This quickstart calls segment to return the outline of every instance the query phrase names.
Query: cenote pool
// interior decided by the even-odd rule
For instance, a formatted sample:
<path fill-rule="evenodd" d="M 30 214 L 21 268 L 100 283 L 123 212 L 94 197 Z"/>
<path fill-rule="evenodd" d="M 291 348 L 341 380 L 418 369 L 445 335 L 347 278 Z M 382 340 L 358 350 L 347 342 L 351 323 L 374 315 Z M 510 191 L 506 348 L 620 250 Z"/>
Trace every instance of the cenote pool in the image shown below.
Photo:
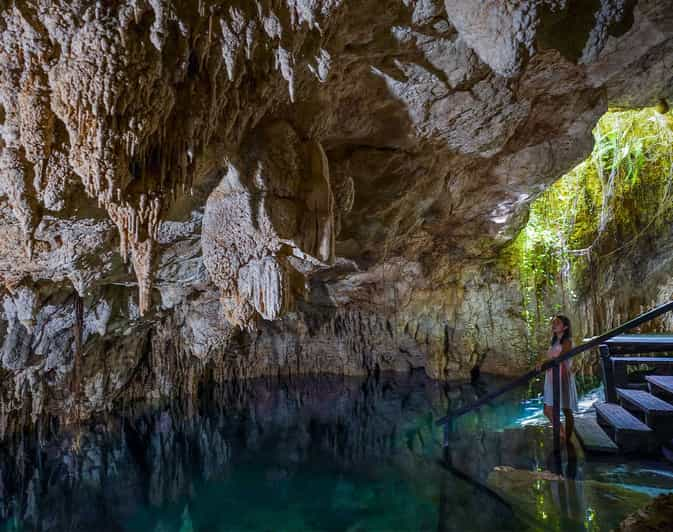
<path fill-rule="evenodd" d="M 103 418 L 76 433 L 52 428 L 39 446 L 37 437 L 19 437 L 0 445 L 0 530 L 191 531 L 261 530 L 266 531 L 335 530 L 343 531 L 458 530 L 609 530 L 654 496 L 673 490 L 673 470 L 662 462 L 623 462 L 618 459 L 586 460 L 580 448 L 564 454 L 561 472 L 551 459 L 551 435 L 542 418 L 535 390 L 522 390 L 462 420 L 444 462 L 440 432 L 433 424 L 448 408 L 468 403 L 503 381 L 487 378 L 477 387 L 465 383 L 439 384 L 418 373 L 370 378 L 313 377 L 284 381 L 259 380 L 207 390 L 192 404 L 127 405 L 124 416 Z M 595 396 L 596 390 L 584 394 L 586 408 Z"/>

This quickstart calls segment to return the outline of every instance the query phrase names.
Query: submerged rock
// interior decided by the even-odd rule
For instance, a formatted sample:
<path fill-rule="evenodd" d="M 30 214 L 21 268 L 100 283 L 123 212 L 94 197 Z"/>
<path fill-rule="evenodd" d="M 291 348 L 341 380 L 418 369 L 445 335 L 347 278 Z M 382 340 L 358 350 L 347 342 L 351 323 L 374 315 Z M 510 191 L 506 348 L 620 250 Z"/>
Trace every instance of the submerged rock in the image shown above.
<path fill-rule="evenodd" d="M 672 522 L 671 517 L 673 514 L 673 494 L 661 495 L 657 497 L 633 514 L 629 515 L 620 525 L 618 529 L 619 532 L 656 532 L 670 530 Z"/>
<path fill-rule="evenodd" d="M 619 484 L 578 478 L 569 474 L 570 465 L 564 464 L 565 470 L 560 474 L 548 470 L 538 471 L 521 470 L 510 467 L 496 467 L 488 477 L 488 485 L 504 496 L 514 507 L 517 513 L 532 522 L 547 522 L 549 528 L 557 527 L 562 530 L 598 527 L 602 529 L 617 523 L 626 512 L 645 504 L 651 499 L 651 495 L 640 490 L 638 486 L 624 486 Z"/>

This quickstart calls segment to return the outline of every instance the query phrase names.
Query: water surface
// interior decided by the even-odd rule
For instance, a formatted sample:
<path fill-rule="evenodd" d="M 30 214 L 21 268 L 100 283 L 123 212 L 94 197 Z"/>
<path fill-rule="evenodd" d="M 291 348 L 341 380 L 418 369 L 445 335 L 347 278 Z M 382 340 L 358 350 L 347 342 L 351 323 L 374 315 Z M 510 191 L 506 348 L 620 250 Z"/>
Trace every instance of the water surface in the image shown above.
<path fill-rule="evenodd" d="M 25 436 L 0 444 L 0 530 L 197 531 L 262 530 L 276 531 L 323 530 L 609 530 L 654 495 L 673 490 L 673 471 L 661 462 L 630 462 L 619 459 L 586 461 L 580 449 L 564 454 L 560 468 L 550 454 L 550 431 L 541 414 L 541 405 L 535 389 L 518 391 L 460 421 L 447 453 L 443 450 L 441 433 L 433 423 L 448 410 L 470 402 L 502 382 L 488 377 L 478 387 L 465 383 L 439 384 L 418 373 L 370 378 L 312 377 L 289 381 L 256 380 L 204 392 L 198 401 L 132 406 L 124 414 L 100 420 L 76 432 L 54 430 L 39 443 L 35 437 Z M 589 407 L 596 391 L 585 394 L 585 407 Z"/>

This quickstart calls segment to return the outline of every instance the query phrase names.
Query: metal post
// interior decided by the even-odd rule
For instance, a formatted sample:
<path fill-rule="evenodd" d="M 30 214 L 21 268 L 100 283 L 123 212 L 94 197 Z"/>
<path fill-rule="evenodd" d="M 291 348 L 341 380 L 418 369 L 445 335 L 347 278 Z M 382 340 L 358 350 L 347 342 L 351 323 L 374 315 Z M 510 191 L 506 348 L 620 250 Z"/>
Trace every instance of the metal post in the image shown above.
<path fill-rule="evenodd" d="M 552 371 L 553 393 L 552 423 L 553 427 L 553 441 L 554 453 L 560 454 L 561 450 L 560 433 L 560 419 L 561 393 L 560 370 L 559 364 L 558 363 L 553 366 Z"/>
<path fill-rule="evenodd" d="M 617 403 L 614 369 L 612 363 L 609 345 L 603 344 L 599 346 L 599 348 L 605 397 L 605 399 L 608 403 Z"/>

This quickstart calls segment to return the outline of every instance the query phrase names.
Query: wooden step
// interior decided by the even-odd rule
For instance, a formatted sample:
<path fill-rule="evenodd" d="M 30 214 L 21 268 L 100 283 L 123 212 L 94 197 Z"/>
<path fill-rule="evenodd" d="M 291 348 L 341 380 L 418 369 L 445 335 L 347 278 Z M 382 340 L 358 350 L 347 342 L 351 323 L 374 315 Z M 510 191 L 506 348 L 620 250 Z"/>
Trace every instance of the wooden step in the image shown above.
<path fill-rule="evenodd" d="M 621 431 L 650 433 L 651 429 L 645 424 L 619 405 L 608 403 L 596 404 L 596 412 L 614 428 Z"/>
<path fill-rule="evenodd" d="M 673 351 L 673 334 L 636 334 L 632 335 L 618 335 L 604 342 L 610 347 L 610 352 L 615 354 L 622 353 L 635 353 L 662 352 Z"/>
<path fill-rule="evenodd" d="M 641 450 L 646 451 L 650 451 L 652 446 L 652 429 L 619 405 L 608 403 L 596 404 L 597 421 L 606 432 L 612 439 L 623 451 L 628 452 Z"/>
<path fill-rule="evenodd" d="M 668 416 L 673 416 L 673 405 L 672 405 L 648 392 L 644 391 L 631 389 L 617 388 L 617 393 L 618 397 L 648 415 L 652 414 Z"/>
<path fill-rule="evenodd" d="M 619 364 L 662 364 L 664 365 L 673 364 L 673 357 L 643 357 L 639 356 L 637 357 L 611 357 L 612 365 Z"/>
<path fill-rule="evenodd" d="M 620 387 L 624 389 L 634 390 L 638 390 L 648 392 L 651 390 L 646 382 L 641 383 L 637 382 L 628 382 L 626 383 L 621 385 Z"/>
<path fill-rule="evenodd" d="M 658 391 L 673 396 L 673 376 L 649 375 L 645 377 L 650 386 L 650 391 L 654 393 Z"/>
<path fill-rule="evenodd" d="M 645 391 L 617 388 L 617 394 L 621 401 L 623 406 L 630 409 L 650 427 L 654 430 L 656 439 L 660 441 L 670 439 L 673 435 L 673 406 L 665 401 Z"/>
<path fill-rule="evenodd" d="M 593 416 L 575 417 L 575 432 L 582 446 L 587 452 L 594 453 L 618 453 L 620 448 L 615 444 L 601 427 Z"/>

